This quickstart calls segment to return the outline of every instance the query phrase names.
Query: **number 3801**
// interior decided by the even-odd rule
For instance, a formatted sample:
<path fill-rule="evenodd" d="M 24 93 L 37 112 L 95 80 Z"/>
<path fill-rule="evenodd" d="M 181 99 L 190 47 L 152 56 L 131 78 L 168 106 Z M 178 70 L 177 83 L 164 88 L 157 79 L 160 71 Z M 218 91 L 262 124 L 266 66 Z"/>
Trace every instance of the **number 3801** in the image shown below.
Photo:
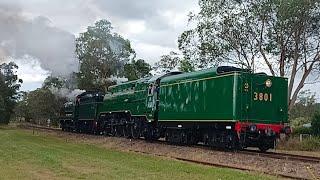
<path fill-rule="evenodd" d="M 257 101 L 270 101 L 271 103 L 272 99 L 272 94 L 270 93 L 262 93 L 254 92 L 254 100 Z"/>

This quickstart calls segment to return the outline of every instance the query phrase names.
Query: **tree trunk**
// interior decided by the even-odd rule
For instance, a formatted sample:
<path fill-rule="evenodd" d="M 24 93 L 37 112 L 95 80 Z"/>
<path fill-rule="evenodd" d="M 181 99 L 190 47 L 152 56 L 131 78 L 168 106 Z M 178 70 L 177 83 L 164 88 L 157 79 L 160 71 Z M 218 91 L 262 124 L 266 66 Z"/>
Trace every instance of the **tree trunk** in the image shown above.
<path fill-rule="evenodd" d="M 303 87 L 305 83 L 306 78 L 308 77 L 313 67 L 313 63 L 314 64 L 313 62 L 308 69 L 304 71 L 304 73 L 301 80 L 300 81 L 297 88 L 295 90 L 289 102 L 289 106 L 288 108 L 289 112 L 290 112 L 294 105 L 297 99 L 298 95 L 300 91 Z"/>

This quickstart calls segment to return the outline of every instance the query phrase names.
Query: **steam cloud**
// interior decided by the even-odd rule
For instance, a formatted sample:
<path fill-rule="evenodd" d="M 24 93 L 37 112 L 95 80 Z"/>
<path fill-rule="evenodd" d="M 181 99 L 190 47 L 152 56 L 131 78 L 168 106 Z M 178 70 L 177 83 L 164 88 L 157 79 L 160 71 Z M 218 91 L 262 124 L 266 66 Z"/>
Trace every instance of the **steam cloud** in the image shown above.
<path fill-rule="evenodd" d="M 31 20 L 23 16 L 19 7 L 4 4 L 0 4 L 0 63 L 9 58 L 13 59 L 24 58 L 30 56 L 37 59 L 39 61 L 42 68 L 49 71 L 54 75 L 64 76 L 69 74 L 74 71 L 77 71 L 78 63 L 75 57 L 75 35 L 50 25 L 50 20 L 45 17 L 40 16 Z"/>
<path fill-rule="evenodd" d="M 70 101 L 74 100 L 76 96 L 86 91 L 78 89 L 71 90 L 66 88 L 60 88 L 60 89 L 58 88 L 52 87 L 48 89 L 54 94 L 59 97 L 65 97 Z"/>

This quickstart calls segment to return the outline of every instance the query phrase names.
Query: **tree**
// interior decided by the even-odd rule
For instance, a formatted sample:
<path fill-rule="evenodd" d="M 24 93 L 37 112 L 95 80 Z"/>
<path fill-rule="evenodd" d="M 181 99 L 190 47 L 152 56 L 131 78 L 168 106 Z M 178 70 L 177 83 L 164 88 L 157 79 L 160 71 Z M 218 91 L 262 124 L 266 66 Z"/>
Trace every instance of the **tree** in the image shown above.
<path fill-rule="evenodd" d="M 195 70 L 194 65 L 186 59 L 181 58 L 179 54 L 173 51 L 172 51 L 167 55 L 163 55 L 161 56 L 159 61 L 155 63 L 154 67 L 152 68 L 158 73 L 162 73 L 169 72 L 176 69 L 180 71 L 186 72 L 190 72 Z"/>
<path fill-rule="evenodd" d="M 180 66 L 178 67 L 179 71 L 186 72 L 191 72 L 195 71 L 195 69 L 193 65 L 188 61 L 184 59 L 180 61 Z"/>
<path fill-rule="evenodd" d="M 134 80 L 148 76 L 151 76 L 150 72 L 151 70 L 151 66 L 142 59 L 137 59 L 139 60 L 132 60 L 132 62 L 130 63 L 125 64 L 124 69 L 124 74 L 126 78 L 128 78 L 129 81 Z"/>
<path fill-rule="evenodd" d="M 63 79 L 59 77 L 48 76 L 44 81 L 42 87 L 45 88 L 49 89 L 49 88 L 53 87 L 57 88 L 61 88 L 65 86 L 65 83 Z"/>
<path fill-rule="evenodd" d="M 67 102 L 68 94 L 72 93 L 71 90 L 65 87 L 65 82 L 62 78 L 49 76 L 44 82 L 42 87 L 30 92 L 20 92 L 20 97 L 14 110 L 16 119 L 20 120 L 23 119 L 28 122 L 32 122 L 44 124 L 46 123 L 47 119 L 51 119 L 53 122 L 57 122 L 61 108 L 62 108 L 65 102 Z"/>
<path fill-rule="evenodd" d="M 22 81 L 23 80 L 17 78 L 19 77 L 14 73 L 16 73 L 15 71 L 18 67 L 15 63 L 11 62 L 9 64 L 5 63 L 1 65 L 0 66 L 0 123 L 8 123 L 13 113 L 13 110 L 16 104 L 16 102 L 18 98 L 18 91 L 21 85 Z"/>
<path fill-rule="evenodd" d="M 123 68 L 126 63 L 131 59 L 135 58 L 135 53 L 131 46 L 130 41 L 125 39 L 116 33 L 112 32 L 112 27 L 110 22 L 106 20 L 101 20 L 96 22 L 94 26 L 89 26 L 86 32 L 80 34 L 76 41 L 76 54 L 79 60 L 80 66 L 80 70 L 78 74 L 78 85 L 80 89 L 89 90 L 105 90 L 109 86 L 114 83 L 110 78 L 112 76 L 123 76 Z"/>
<path fill-rule="evenodd" d="M 316 103 L 315 93 L 313 93 L 309 90 L 304 90 L 299 93 L 297 102 L 295 104 L 292 109 L 291 109 L 289 118 L 292 126 L 296 127 L 300 126 L 304 124 L 310 123 L 313 116 L 317 113 L 318 109 L 318 105 Z"/>
<path fill-rule="evenodd" d="M 56 120 L 59 116 L 60 109 L 63 107 L 64 101 L 62 101 L 57 97 L 48 89 L 43 88 L 39 88 L 27 94 L 27 110 L 28 111 L 27 115 L 35 121 L 45 122 L 47 119 Z"/>
<path fill-rule="evenodd" d="M 200 10 L 199 14 L 190 14 L 190 21 L 196 23 L 196 28 L 183 32 L 179 38 L 179 48 L 183 53 L 186 59 L 190 60 L 195 63 L 197 67 L 202 68 L 212 65 L 217 65 L 223 63 L 230 63 L 242 67 L 253 69 L 253 70 L 267 68 L 271 75 L 285 77 L 289 77 L 289 109 L 291 110 L 297 99 L 299 93 L 305 83 L 309 83 L 311 80 L 310 74 L 318 72 L 320 65 L 320 5 L 319 1 L 311 0 L 244 0 L 240 1 L 210 0 L 199 0 Z"/>
<path fill-rule="evenodd" d="M 20 94 L 21 94 L 19 99 L 20 99 L 17 103 L 14 109 L 14 114 L 17 120 L 21 121 L 23 117 L 25 121 L 28 122 L 29 122 L 31 118 L 28 107 L 28 101 L 27 97 L 28 93 L 26 92 L 20 92 Z"/>
<path fill-rule="evenodd" d="M 160 73 L 168 72 L 176 68 L 180 62 L 181 59 L 180 59 L 179 55 L 175 52 L 171 51 L 168 55 L 163 55 L 161 56 L 159 61 L 155 63 L 154 68 L 154 70 Z"/>
<path fill-rule="evenodd" d="M 320 136 L 320 114 L 319 112 L 315 114 L 314 115 L 312 118 L 311 122 L 311 126 L 313 134 Z"/>

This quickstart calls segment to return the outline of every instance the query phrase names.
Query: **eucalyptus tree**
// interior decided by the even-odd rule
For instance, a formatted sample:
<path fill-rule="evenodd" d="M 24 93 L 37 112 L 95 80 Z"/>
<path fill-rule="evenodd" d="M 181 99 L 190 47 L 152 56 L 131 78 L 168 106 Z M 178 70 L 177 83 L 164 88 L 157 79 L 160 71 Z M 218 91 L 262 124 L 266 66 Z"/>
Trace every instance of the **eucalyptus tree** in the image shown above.
<path fill-rule="evenodd" d="M 319 74 L 320 66 L 320 4 L 319 0 L 232 0 L 228 1 L 222 0 L 199 0 L 200 11 L 196 14 L 190 12 L 190 24 L 194 25 L 195 27 L 182 33 L 178 40 L 180 49 L 187 60 L 193 63 L 199 68 L 226 63 L 238 65 L 238 66 L 255 70 L 267 70 L 271 75 L 284 77 L 288 77 L 289 81 L 289 109 L 291 109 L 297 99 L 299 93 L 306 83 L 314 82 L 313 78 L 317 78 L 316 74 Z"/>
<path fill-rule="evenodd" d="M 175 70 L 178 70 L 184 72 L 191 72 L 195 70 L 194 65 L 194 64 L 187 59 L 182 58 L 181 55 L 173 51 L 172 50 L 169 54 L 163 55 L 161 56 L 159 61 L 155 63 L 153 68 L 156 72 L 157 73 L 163 73 Z"/>
<path fill-rule="evenodd" d="M 17 77 L 16 73 L 16 69 L 18 69 L 18 67 L 15 63 L 11 62 L 9 63 L 4 63 L 0 65 L 0 123 L 8 123 L 11 117 L 14 112 L 14 108 L 19 97 L 18 92 L 22 82 L 23 81 Z"/>
<path fill-rule="evenodd" d="M 132 62 L 125 64 L 124 69 L 124 74 L 126 78 L 128 78 L 129 82 L 131 80 L 134 80 L 148 76 L 151 76 L 150 71 L 151 71 L 151 67 L 150 64 L 149 64 L 142 59 L 137 59 L 139 60 L 132 60 Z"/>
<path fill-rule="evenodd" d="M 78 88 L 86 90 L 105 90 L 109 85 L 113 84 L 111 77 L 112 76 L 116 77 L 123 76 L 123 70 L 124 65 L 135 57 L 135 53 L 131 46 L 130 41 L 124 38 L 118 34 L 114 32 L 112 26 L 110 22 L 106 20 L 98 20 L 94 25 L 87 28 L 86 32 L 80 33 L 79 37 L 76 40 L 76 54 L 80 64 L 80 70 L 78 74 Z"/>

